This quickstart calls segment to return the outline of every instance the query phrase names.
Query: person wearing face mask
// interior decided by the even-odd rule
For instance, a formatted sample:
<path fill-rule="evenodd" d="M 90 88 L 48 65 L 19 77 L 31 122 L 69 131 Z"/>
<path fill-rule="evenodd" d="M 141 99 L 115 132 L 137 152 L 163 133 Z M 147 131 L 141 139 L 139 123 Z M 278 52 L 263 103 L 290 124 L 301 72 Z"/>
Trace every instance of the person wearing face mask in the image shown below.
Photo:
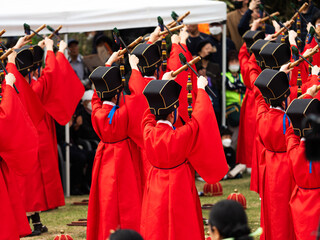
<path fill-rule="evenodd" d="M 226 74 L 226 106 L 227 125 L 233 128 L 233 143 L 232 145 L 236 150 L 236 146 L 238 134 L 238 129 L 240 117 L 240 110 L 244 96 L 246 88 L 244 84 L 242 76 L 240 72 L 240 68 L 237 51 L 233 50 L 228 53 L 228 70 L 229 70 Z"/>
<path fill-rule="evenodd" d="M 210 35 L 208 39 L 216 50 L 212 55 L 211 60 L 216 63 L 218 63 L 220 67 L 220 72 L 222 69 L 222 24 L 220 23 L 210 23 L 209 26 Z M 227 53 L 231 50 L 236 50 L 234 42 L 229 38 L 227 38 Z"/>
<path fill-rule="evenodd" d="M 221 132 L 221 137 L 222 143 L 224 150 L 227 162 L 230 170 L 234 168 L 236 164 L 236 154 L 234 150 L 231 146 L 232 141 L 231 136 L 232 138 L 232 131 L 228 128 L 223 126 L 221 129 L 220 134 Z"/>
<path fill-rule="evenodd" d="M 231 40 L 235 43 L 236 47 L 236 50 L 239 51 L 243 42 L 242 38 L 238 31 L 238 25 L 240 22 L 240 20 L 248 8 L 248 4 L 249 0 L 234 0 L 233 3 L 235 10 L 228 13 L 227 16 L 227 36 L 231 38 Z"/>

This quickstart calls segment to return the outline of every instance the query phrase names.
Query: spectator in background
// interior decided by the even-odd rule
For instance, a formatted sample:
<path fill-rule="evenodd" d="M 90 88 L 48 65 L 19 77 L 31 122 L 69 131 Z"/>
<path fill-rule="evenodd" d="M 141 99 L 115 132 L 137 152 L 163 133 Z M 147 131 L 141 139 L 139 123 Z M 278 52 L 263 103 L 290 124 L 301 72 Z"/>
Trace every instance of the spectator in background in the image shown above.
<path fill-rule="evenodd" d="M 208 39 L 211 43 L 212 44 L 214 53 L 213 53 L 212 57 L 212 61 L 219 64 L 220 68 L 220 72 L 222 68 L 222 24 L 220 23 L 212 23 L 209 25 L 210 35 Z M 235 45 L 231 39 L 227 38 L 227 53 L 231 50 L 235 50 Z"/>
<path fill-rule="evenodd" d="M 189 34 L 189 36 L 187 40 L 187 46 L 189 51 L 191 52 L 192 56 L 197 56 L 198 52 L 197 49 L 198 43 L 208 38 L 209 36 L 209 35 L 198 31 L 198 24 L 188 24 L 187 26 L 187 30 Z"/>
<path fill-rule="evenodd" d="M 79 52 L 79 43 L 77 40 L 73 39 L 72 39 L 68 41 L 68 52 L 69 56 L 68 60 L 70 63 L 73 69 L 76 73 L 78 77 L 81 81 L 83 85 L 84 85 L 86 89 L 90 89 L 92 87 L 88 78 L 89 74 L 89 72 L 85 65 L 83 61 L 83 57 L 82 56 Z"/>
<path fill-rule="evenodd" d="M 263 15 L 262 12 L 261 14 L 258 7 L 261 2 L 259 1 L 261 0 L 252 0 L 249 5 L 249 7 L 248 9 L 242 17 L 238 26 L 238 31 L 241 36 L 247 31 L 250 30 L 250 23 L 257 19 L 264 16 Z M 268 24 L 265 24 L 265 30 L 266 34 L 273 34 L 275 31 L 274 27 Z M 256 29 L 259 30 L 261 30 L 261 28 Z"/>
<path fill-rule="evenodd" d="M 234 168 L 236 164 L 236 154 L 235 150 L 231 147 L 232 139 L 232 131 L 228 128 L 224 126 L 220 130 L 222 143 L 223 146 L 226 158 L 229 168 L 230 169 Z"/>
<path fill-rule="evenodd" d="M 233 1 L 233 2 L 235 9 L 235 10 L 228 13 L 227 16 L 227 36 L 231 38 L 231 39 L 235 44 L 237 52 L 238 51 L 239 51 L 243 43 L 242 35 L 238 33 L 238 24 L 239 24 L 242 17 L 247 10 L 248 8 L 248 4 L 249 0 L 240 0 L 242 1 L 237 0 Z"/>
<path fill-rule="evenodd" d="M 221 73 L 220 68 L 218 64 L 211 61 L 213 51 L 213 47 L 210 41 L 208 40 L 203 40 L 198 43 L 197 48 L 197 55 L 201 57 L 201 61 L 199 61 L 196 65 L 197 70 L 201 76 L 202 76 L 206 77 L 208 81 L 208 85 L 213 91 L 217 96 L 218 97 L 214 97 L 210 95 L 209 95 L 213 104 L 214 109 L 218 124 L 220 127 L 221 121 L 221 91 L 222 87 L 221 78 Z"/>
<path fill-rule="evenodd" d="M 227 124 L 233 132 L 232 139 L 232 147 L 236 150 L 238 135 L 240 116 L 240 109 L 244 96 L 246 88 L 243 82 L 242 76 L 240 72 L 240 67 L 239 63 L 238 54 L 236 50 L 231 50 L 228 54 L 228 70 L 229 70 L 226 74 L 226 116 Z"/>

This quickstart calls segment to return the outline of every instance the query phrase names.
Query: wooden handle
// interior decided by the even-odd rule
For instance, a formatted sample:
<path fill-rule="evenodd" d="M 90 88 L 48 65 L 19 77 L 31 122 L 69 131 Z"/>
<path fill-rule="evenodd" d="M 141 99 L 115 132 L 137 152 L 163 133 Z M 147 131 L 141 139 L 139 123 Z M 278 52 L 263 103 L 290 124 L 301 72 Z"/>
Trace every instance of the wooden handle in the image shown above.
<path fill-rule="evenodd" d="M 128 47 L 128 49 L 132 49 L 134 47 L 143 40 L 143 37 L 141 36 L 139 37 L 126 47 Z M 125 47 L 123 50 L 119 51 L 119 54 L 118 55 L 120 56 L 126 53 L 127 51 L 127 50 Z"/>
<path fill-rule="evenodd" d="M 34 33 L 31 33 L 31 34 L 27 36 L 26 40 L 30 40 L 32 37 L 36 35 L 36 34 L 37 33 L 41 31 L 42 30 L 46 27 L 46 24 L 41 25 L 38 29 L 35 30 L 35 31 L 36 33 L 32 32 Z"/>
<path fill-rule="evenodd" d="M 61 24 L 57 29 L 53 30 L 55 31 L 51 33 L 48 37 L 50 39 L 52 39 L 55 34 L 56 34 L 61 30 L 62 26 Z"/>
<path fill-rule="evenodd" d="M 177 75 L 188 68 L 187 64 L 184 65 L 175 71 L 171 74 L 173 78 L 174 77 L 177 76 Z M 189 62 L 190 65 L 194 65 L 195 64 L 201 60 L 201 57 L 199 56 L 193 59 Z"/>
<path fill-rule="evenodd" d="M 181 21 L 190 14 L 190 11 L 187 12 L 183 15 L 179 17 L 178 16 L 177 22 L 175 21 L 170 22 L 167 26 L 169 28 L 171 28 L 177 25 L 178 24 L 176 23 Z"/>
<path fill-rule="evenodd" d="M 303 55 L 303 57 L 307 59 L 311 57 L 318 52 L 319 48 L 319 47 L 320 46 L 316 45 L 309 54 Z M 294 67 L 298 65 L 303 61 L 305 60 L 303 58 L 299 58 L 298 60 L 294 62 L 289 64 L 288 67 L 289 69 Z"/>
<path fill-rule="evenodd" d="M 288 28 L 290 28 L 291 26 L 294 22 L 295 21 L 291 19 L 289 22 L 289 24 L 285 27 L 287 27 L 287 28 L 284 27 L 283 27 L 276 33 L 272 35 L 272 38 L 276 38 L 281 34 L 287 31 L 287 29 Z"/>
<path fill-rule="evenodd" d="M 183 24 L 169 29 L 170 31 L 172 32 L 182 29 L 185 25 Z M 161 36 L 166 34 L 169 32 L 166 30 L 161 32 L 160 31 L 159 36 Z M 148 41 L 150 38 L 150 36 L 149 36 L 145 38 L 145 41 Z"/>
<path fill-rule="evenodd" d="M 307 94 L 308 93 L 305 93 L 301 95 L 297 98 L 299 99 L 303 99 Z M 316 88 L 316 91 L 319 91 L 320 90 L 320 86 L 319 84 Z"/>
<path fill-rule="evenodd" d="M 300 8 L 298 11 L 300 13 L 306 9 L 308 7 L 308 3 L 306 1 Z"/>
<path fill-rule="evenodd" d="M 2 56 L 1 54 L 0 60 L 2 61 L 8 57 L 6 56 L 9 56 L 13 51 L 13 49 L 12 48 L 8 49 Z"/>
<path fill-rule="evenodd" d="M 0 31 L 0 36 L 1 36 L 7 31 L 4 29 Z"/>
<path fill-rule="evenodd" d="M 270 19 L 270 18 L 275 16 L 279 16 L 281 14 L 278 12 L 274 12 L 276 13 L 272 13 L 271 15 L 260 19 L 260 23 L 263 23 Z M 250 26 L 251 28 L 253 24 L 251 22 Z"/>

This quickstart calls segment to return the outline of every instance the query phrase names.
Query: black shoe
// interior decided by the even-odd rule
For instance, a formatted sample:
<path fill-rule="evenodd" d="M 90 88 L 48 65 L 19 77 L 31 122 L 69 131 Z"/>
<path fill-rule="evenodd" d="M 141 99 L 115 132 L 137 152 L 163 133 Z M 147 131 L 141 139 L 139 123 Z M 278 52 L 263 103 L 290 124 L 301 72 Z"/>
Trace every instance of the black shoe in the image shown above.
<path fill-rule="evenodd" d="M 38 230 L 33 230 L 31 234 L 30 234 L 25 237 L 30 237 L 37 236 L 41 235 L 41 230 L 37 229 Z"/>
<path fill-rule="evenodd" d="M 42 233 L 48 232 L 48 228 L 44 225 L 42 225 L 41 232 Z"/>

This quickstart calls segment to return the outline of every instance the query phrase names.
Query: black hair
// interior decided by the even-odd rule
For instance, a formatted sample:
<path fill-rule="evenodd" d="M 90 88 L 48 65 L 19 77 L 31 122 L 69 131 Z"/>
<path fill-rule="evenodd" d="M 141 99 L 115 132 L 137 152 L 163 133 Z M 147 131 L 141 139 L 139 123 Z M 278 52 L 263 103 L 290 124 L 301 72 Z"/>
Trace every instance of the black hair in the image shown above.
<path fill-rule="evenodd" d="M 235 60 L 239 61 L 238 54 L 239 53 L 235 50 L 229 50 L 228 53 L 228 57 L 227 55 L 228 62 Z"/>
<path fill-rule="evenodd" d="M 155 115 L 155 117 L 156 121 L 161 120 L 167 120 L 167 118 L 169 114 L 167 115 Z"/>
<path fill-rule="evenodd" d="M 209 44 L 213 45 L 212 44 L 209 40 L 205 39 L 203 40 L 202 40 L 198 43 L 196 47 L 197 51 L 197 53 L 199 53 L 205 45 L 209 43 Z"/>
<path fill-rule="evenodd" d="M 312 20 L 312 22 L 311 22 L 314 27 L 316 22 L 319 18 L 320 20 L 320 10 L 316 11 L 313 15 Z"/>
<path fill-rule="evenodd" d="M 149 67 L 151 68 L 146 68 L 142 74 L 144 76 L 154 76 L 155 72 L 156 72 L 156 68 L 154 67 Z"/>
<path fill-rule="evenodd" d="M 220 132 L 221 136 L 230 135 L 232 135 L 232 131 L 226 126 L 221 126 Z"/>
<path fill-rule="evenodd" d="M 111 240 L 143 240 L 142 236 L 140 234 L 133 230 L 125 229 L 120 229 L 122 230 L 118 230 L 112 233 L 109 238 Z"/>
<path fill-rule="evenodd" d="M 237 202 L 233 200 L 222 200 L 215 204 L 212 208 L 210 213 L 209 222 L 211 228 L 216 227 L 218 230 L 220 235 L 224 238 L 228 238 L 232 237 L 236 240 L 253 240 L 253 238 L 249 236 L 250 232 L 250 229 L 248 225 L 247 215 L 246 214 L 243 207 Z"/>

